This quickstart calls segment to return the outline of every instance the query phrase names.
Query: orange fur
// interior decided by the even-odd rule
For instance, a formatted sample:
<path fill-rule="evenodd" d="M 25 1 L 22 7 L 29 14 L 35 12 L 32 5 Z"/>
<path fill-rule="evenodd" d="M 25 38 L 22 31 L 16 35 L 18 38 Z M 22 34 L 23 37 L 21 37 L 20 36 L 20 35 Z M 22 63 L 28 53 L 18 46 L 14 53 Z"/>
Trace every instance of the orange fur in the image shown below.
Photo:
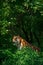
<path fill-rule="evenodd" d="M 30 47 L 34 50 L 39 51 L 40 49 L 38 47 L 34 46 L 29 43 L 24 39 L 23 39 L 19 36 L 14 36 L 12 41 L 16 43 L 13 44 L 17 45 L 17 47 L 21 48 L 20 49 L 26 46 Z M 17 44 L 17 43 L 18 43 L 19 44 Z"/>

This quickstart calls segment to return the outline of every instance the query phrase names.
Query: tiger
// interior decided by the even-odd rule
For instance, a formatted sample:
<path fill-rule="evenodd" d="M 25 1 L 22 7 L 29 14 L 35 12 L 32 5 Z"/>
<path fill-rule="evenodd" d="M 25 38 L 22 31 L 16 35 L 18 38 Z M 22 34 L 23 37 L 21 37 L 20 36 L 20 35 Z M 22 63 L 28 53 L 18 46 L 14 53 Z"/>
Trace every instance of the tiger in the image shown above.
<path fill-rule="evenodd" d="M 19 50 L 20 48 L 20 50 L 24 47 L 30 47 L 34 50 L 36 51 L 40 51 L 41 50 L 37 47 L 32 45 L 26 41 L 26 40 L 19 36 L 13 36 L 12 43 L 13 41 L 13 45 L 16 45 Z"/>

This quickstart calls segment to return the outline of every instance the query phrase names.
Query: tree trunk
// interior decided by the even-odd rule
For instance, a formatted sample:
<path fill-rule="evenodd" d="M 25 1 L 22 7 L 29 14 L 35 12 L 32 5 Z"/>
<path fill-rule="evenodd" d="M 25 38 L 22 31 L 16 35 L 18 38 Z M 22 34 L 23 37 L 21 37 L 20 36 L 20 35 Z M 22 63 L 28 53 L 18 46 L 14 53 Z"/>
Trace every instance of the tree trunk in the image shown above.
<path fill-rule="evenodd" d="M 34 36 L 38 43 L 38 47 L 40 47 L 40 43 L 39 39 L 36 34 L 37 33 L 33 32 Z"/>
<path fill-rule="evenodd" d="M 22 30 L 25 36 L 26 40 L 26 41 L 30 43 L 30 42 L 27 31 L 25 31 L 25 30 L 22 26 Z"/>
<path fill-rule="evenodd" d="M 30 40 L 31 44 L 33 41 L 33 37 L 31 29 L 30 30 Z"/>

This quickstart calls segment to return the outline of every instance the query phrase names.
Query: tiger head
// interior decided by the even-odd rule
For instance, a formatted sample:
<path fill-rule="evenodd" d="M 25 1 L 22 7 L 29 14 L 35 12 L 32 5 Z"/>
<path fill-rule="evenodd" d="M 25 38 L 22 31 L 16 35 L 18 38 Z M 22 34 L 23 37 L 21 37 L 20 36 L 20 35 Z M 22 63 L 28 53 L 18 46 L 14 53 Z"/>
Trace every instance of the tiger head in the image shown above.
<path fill-rule="evenodd" d="M 15 45 L 19 48 L 21 46 L 20 42 L 21 44 L 20 40 L 20 36 L 14 36 L 12 42 L 13 40 L 13 45 Z"/>

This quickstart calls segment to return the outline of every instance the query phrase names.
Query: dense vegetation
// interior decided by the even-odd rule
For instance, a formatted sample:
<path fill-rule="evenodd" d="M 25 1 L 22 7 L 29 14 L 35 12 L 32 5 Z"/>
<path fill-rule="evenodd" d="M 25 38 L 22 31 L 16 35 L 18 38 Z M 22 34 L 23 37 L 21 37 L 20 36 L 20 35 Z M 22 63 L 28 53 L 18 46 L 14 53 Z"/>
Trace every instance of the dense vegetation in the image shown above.
<path fill-rule="evenodd" d="M 43 56 L 38 54 L 38 53 L 33 50 L 30 48 L 24 48 L 20 51 L 21 50 L 16 51 L 16 53 L 13 52 L 15 51 L 11 52 L 11 48 L 10 50 L 6 49 L 8 50 L 2 50 L 1 56 L 2 54 L 1 58 L 3 58 L 3 60 L 2 65 L 27 65 L 25 64 L 30 65 L 35 65 L 40 64 L 38 65 L 43 65 Z"/>
<path fill-rule="evenodd" d="M 43 65 L 43 0 L 0 0 L 0 65 L 35 65 L 40 64 L 38 65 Z M 30 48 L 24 48 L 20 51 L 15 47 L 17 46 L 13 46 L 12 43 L 12 38 L 14 35 L 18 35 L 25 39 L 27 42 L 30 42 L 30 44 L 34 45 L 40 48 L 42 50 L 38 53 Z"/>

